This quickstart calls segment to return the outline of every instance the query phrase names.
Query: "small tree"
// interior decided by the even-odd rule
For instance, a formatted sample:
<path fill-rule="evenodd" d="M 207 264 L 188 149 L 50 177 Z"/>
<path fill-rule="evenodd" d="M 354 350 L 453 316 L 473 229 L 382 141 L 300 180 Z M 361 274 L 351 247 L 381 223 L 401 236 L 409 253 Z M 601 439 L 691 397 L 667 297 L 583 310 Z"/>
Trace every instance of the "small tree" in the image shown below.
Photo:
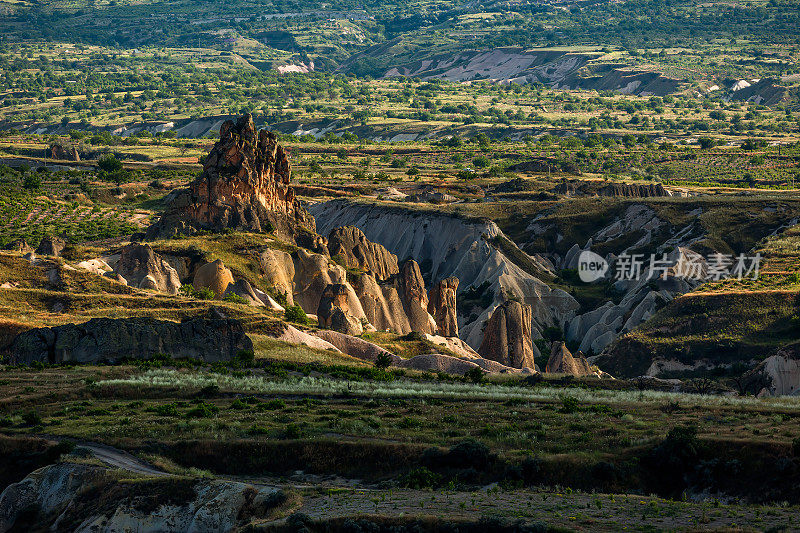
<path fill-rule="evenodd" d="M 28 190 L 36 190 L 40 188 L 42 183 L 41 177 L 36 174 L 29 174 L 24 177 L 23 182 L 23 187 Z"/>
<path fill-rule="evenodd" d="M 387 353 L 383 352 L 379 354 L 374 362 L 375 367 L 380 370 L 385 370 L 391 365 L 392 361 L 391 357 Z"/>
<path fill-rule="evenodd" d="M 112 154 L 105 154 L 98 159 L 98 167 L 102 170 L 109 172 L 115 172 L 121 170 L 123 166 L 121 162 Z"/>

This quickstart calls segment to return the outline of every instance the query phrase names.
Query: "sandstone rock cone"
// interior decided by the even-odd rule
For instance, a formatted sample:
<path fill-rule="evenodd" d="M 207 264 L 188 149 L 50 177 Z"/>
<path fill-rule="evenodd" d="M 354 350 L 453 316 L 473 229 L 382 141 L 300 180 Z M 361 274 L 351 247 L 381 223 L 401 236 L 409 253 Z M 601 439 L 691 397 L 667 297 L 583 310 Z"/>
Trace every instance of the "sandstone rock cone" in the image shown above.
<path fill-rule="evenodd" d="M 429 293 L 428 311 L 434 318 L 438 327 L 439 334 L 446 337 L 458 337 L 458 328 L 456 306 L 456 293 L 459 283 L 458 278 L 451 277 L 443 280 L 436 284 Z"/>
<path fill-rule="evenodd" d="M 402 266 L 398 279 L 398 290 L 407 316 L 409 320 L 411 330 L 422 333 L 435 334 L 437 329 L 436 323 L 427 310 L 428 306 L 428 297 L 423 278 L 418 264 L 410 258 Z"/>
<path fill-rule="evenodd" d="M 164 238 L 182 234 L 193 234 L 199 230 L 218 231 L 229 229 L 258 232 L 274 230 L 286 239 L 297 240 L 302 233 L 316 235 L 314 220 L 300 204 L 290 186 L 290 164 L 283 147 L 278 144 L 274 133 L 256 129 L 251 114 L 245 114 L 235 122 L 228 120 L 220 127 L 220 137 L 205 160 L 203 173 L 187 188 L 174 195 L 166 211 L 158 222 L 149 228 L 146 235 L 148 239 Z"/>
<path fill-rule="evenodd" d="M 173 268 L 147 244 L 134 243 L 123 247 L 119 259 L 115 266 L 114 274 L 123 277 L 129 286 L 155 290 L 172 294 L 177 294 L 181 286 L 177 271 Z"/>
<path fill-rule="evenodd" d="M 41 241 L 35 252 L 38 255 L 54 256 L 58 257 L 66 246 L 66 242 L 58 236 L 45 236 Z"/>
<path fill-rule="evenodd" d="M 567 374 L 575 376 L 583 376 L 593 374 L 589 364 L 585 357 L 578 351 L 574 356 L 567 348 L 564 342 L 553 342 L 550 357 L 546 366 L 545 372 L 550 373 L 558 373 Z"/>
<path fill-rule="evenodd" d="M 348 296 L 349 292 L 347 286 L 339 283 L 335 283 L 327 286 L 323 292 L 317 312 L 318 322 L 320 327 L 329 329 L 350 335 L 356 336 L 363 334 L 363 327 L 359 319 L 354 316 L 350 311 Z"/>
<path fill-rule="evenodd" d="M 477 352 L 483 357 L 514 368 L 535 368 L 534 354 L 531 336 L 531 329 L 532 311 L 530 306 L 513 300 L 507 300 L 495 309 L 490 317 L 484 333 L 484 338 Z"/>
<path fill-rule="evenodd" d="M 327 245 L 331 257 L 340 257 L 347 267 L 360 269 L 374 274 L 377 279 L 384 280 L 399 272 L 397 257 L 380 244 L 369 241 L 361 230 L 353 226 L 335 228 L 329 235 Z"/>
<path fill-rule="evenodd" d="M 229 286 L 234 283 L 233 274 L 224 264 L 221 260 L 217 259 L 198 268 L 193 279 L 193 285 L 195 289 L 208 288 L 212 290 L 216 298 L 222 298 Z"/>

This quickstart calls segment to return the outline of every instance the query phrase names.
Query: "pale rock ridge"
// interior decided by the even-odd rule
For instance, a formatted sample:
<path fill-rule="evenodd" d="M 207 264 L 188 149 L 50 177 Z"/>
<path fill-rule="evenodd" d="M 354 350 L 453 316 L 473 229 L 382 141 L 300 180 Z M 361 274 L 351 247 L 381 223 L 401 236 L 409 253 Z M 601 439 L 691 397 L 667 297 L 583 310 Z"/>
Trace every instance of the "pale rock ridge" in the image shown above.
<path fill-rule="evenodd" d="M 284 498 L 276 487 L 257 487 L 238 482 L 223 480 L 199 480 L 194 483 L 189 497 L 184 502 L 167 496 L 151 509 L 143 510 L 134 493 L 119 500 L 108 500 L 96 507 L 90 516 L 77 515 L 84 506 L 79 500 L 80 496 L 91 490 L 103 492 L 120 481 L 115 471 L 99 466 L 65 462 L 44 467 L 31 473 L 20 482 L 9 485 L 0 495 L 0 531 L 9 531 L 23 512 L 36 508 L 36 519 L 53 531 L 61 530 L 62 522 L 73 522 L 78 525 L 72 530 L 84 533 L 99 531 L 135 531 L 143 533 L 160 531 L 204 533 L 236 530 L 252 519 L 252 515 L 264 513 Z M 156 481 L 143 479 L 136 482 L 138 486 Z M 151 490 L 157 490 L 158 486 L 154 485 Z"/>
<path fill-rule="evenodd" d="M 124 279 L 129 286 L 159 291 L 174 295 L 178 293 L 181 285 L 177 271 L 173 268 L 147 244 L 132 243 L 122 248 L 119 258 L 114 265 L 114 274 Z"/>
<path fill-rule="evenodd" d="M 502 303 L 507 293 L 514 294 L 532 307 L 532 327 L 538 330 L 553 325 L 561 327 L 574 316 L 579 307 L 578 302 L 563 290 L 553 289 L 509 260 L 488 241 L 503 234 L 493 222 L 472 221 L 437 213 L 420 213 L 408 208 L 380 206 L 343 200 L 334 200 L 309 207 L 322 233 L 327 234 L 337 226 L 350 225 L 358 227 L 368 239 L 381 244 L 401 259 L 412 258 L 425 267 L 424 275 L 432 284 L 449 277 L 456 277 L 460 281 L 459 290 L 480 286 L 486 282 L 493 297 L 487 307 L 459 309 L 459 335 L 473 347 L 479 347 L 483 337 L 482 328 L 494 308 Z M 542 270 L 548 270 L 547 263 L 541 262 Z"/>

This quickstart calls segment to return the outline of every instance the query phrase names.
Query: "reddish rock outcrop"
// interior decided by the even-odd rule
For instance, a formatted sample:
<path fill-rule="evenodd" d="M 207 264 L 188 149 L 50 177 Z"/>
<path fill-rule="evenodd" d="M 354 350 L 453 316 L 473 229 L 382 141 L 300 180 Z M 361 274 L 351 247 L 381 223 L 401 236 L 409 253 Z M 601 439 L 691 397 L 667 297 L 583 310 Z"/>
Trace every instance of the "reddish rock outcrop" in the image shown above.
<path fill-rule="evenodd" d="M 328 285 L 323 292 L 317 311 L 318 322 L 320 327 L 351 335 L 361 335 L 363 332 L 363 327 L 359 319 L 354 316 L 351 312 L 348 297 L 349 293 L 347 285 L 337 283 Z"/>
<path fill-rule="evenodd" d="M 564 342 L 557 342 L 552 343 L 551 354 L 545 369 L 546 373 L 555 373 L 566 374 L 574 376 L 583 376 L 593 374 L 588 362 L 581 352 L 577 352 L 574 356 L 564 344 Z"/>
<path fill-rule="evenodd" d="M 428 297 L 423 278 L 418 264 L 410 258 L 402 266 L 397 281 L 397 288 L 412 330 L 422 333 L 435 334 L 437 329 L 436 323 L 427 310 L 428 306 Z"/>
<path fill-rule="evenodd" d="M 148 239 L 169 237 L 181 234 L 193 234 L 198 231 L 218 231 L 229 229 L 258 232 L 274 230 L 284 238 L 295 240 L 307 235 L 316 236 L 314 220 L 300 204 L 290 186 L 290 164 L 286 153 L 274 134 L 265 130 L 257 131 L 251 115 L 246 113 L 235 122 L 228 120 L 220 127 L 220 137 L 205 160 L 203 173 L 187 188 L 174 194 L 169 206 L 158 222 L 149 228 L 146 235 Z"/>
<path fill-rule="evenodd" d="M 397 257 L 380 244 L 369 241 L 361 230 L 353 226 L 335 228 L 329 235 L 327 246 L 331 257 L 340 259 L 347 267 L 360 269 L 366 272 L 374 274 L 377 279 L 385 280 L 399 272 Z"/>
<path fill-rule="evenodd" d="M 123 247 L 113 273 L 122 277 L 129 286 L 161 291 L 171 294 L 177 294 L 181 284 L 176 270 L 172 267 L 147 244 L 134 243 Z"/>
<path fill-rule="evenodd" d="M 484 331 L 484 337 L 478 352 L 483 357 L 514 368 L 535 368 L 534 355 L 531 334 L 532 306 L 508 299 L 494 310 Z"/>
<path fill-rule="evenodd" d="M 438 334 L 447 337 L 458 337 L 458 328 L 456 308 L 456 294 L 459 283 L 458 278 L 452 277 L 441 280 L 438 284 L 435 284 L 429 293 L 428 311 L 434 318 L 438 327 Z"/>

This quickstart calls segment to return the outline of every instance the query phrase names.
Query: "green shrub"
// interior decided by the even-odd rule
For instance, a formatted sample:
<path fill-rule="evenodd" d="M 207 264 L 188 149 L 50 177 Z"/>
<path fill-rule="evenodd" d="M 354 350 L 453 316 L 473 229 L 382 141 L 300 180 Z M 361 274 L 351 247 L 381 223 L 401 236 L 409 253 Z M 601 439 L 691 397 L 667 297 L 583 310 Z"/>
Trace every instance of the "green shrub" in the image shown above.
<path fill-rule="evenodd" d="M 247 300 L 241 296 L 232 292 L 224 297 L 224 301 L 239 304 L 245 304 L 243 305 L 249 304 Z"/>
<path fill-rule="evenodd" d="M 190 410 L 186 414 L 187 418 L 209 418 L 217 414 L 219 408 L 215 405 L 200 401 L 198 405 Z"/>
<path fill-rule="evenodd" d="M 304 433 L 302 429 L 298 424 L 294 423 L 290 423 L 285 427 L 284 435 L 286 439 L 298 439 L 302 438 L 303 434 Z"/>
<path fill-rule="evenodd" d="M 35 410 L 30 410 L 22 415 L 23 423 L 29 426 L 33 426 L 40 425 L 43 420 L 40 414 Z"/>
<path fill-rule="evenodd" d="M 287 321 L 294 322 L 300 324 L 307 324 L 309 320 L 307 315 L 303 309 L 298 305 L 290 306 L 285 308 L 284 317 Z"/>
<path fill-rule="evenodd" d="M 400 478 L 400 485 L 406 487 L 414 489 L 428 489 L 433 488 L 440 483 L 442 476 L 423 466 L 412 470 Z"/>
<path fill-rule="evenodd" d="M 466 379 L 474 383 L 481 383 L 484 378 L 484 372 L 482 368 L 476 366 L 467 371 L 464 375 Z"/>
<path fill-rule="evenodd" d="M 379 354 L 374 363 L 375 367 L 380 370 L 385 370 L 392 364 L 392 359 L 390 355 L 383 352 Z"/>

